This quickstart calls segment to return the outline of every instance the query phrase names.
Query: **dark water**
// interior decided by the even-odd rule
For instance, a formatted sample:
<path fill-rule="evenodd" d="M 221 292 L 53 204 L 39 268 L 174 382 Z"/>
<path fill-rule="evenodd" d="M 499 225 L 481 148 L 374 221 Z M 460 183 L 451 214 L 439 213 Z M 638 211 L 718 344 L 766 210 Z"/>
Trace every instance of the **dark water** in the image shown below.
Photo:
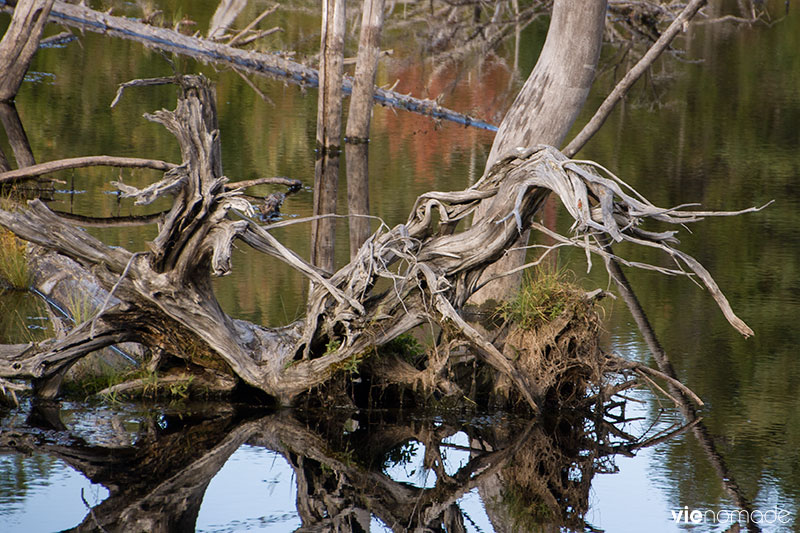
<path fill-rule="evenodd" d="M 762 213 L 705 221 L 681 233 L 682 246 L 712 272 L 736 311 L 757 333 L 746 341 L 729 327 L 708 294 L 689 281 L 646 272 L 628 274 L 680 378 L 704 399 L 703 420 L 728 472 L 722 475 L 691 431 L 629 456 L 598 451 L 607 436 L 585 420 L 543 421 L 535 426 L 500 413 L 341 413 L 320 417 L 313 413 L 255 413 L 229 407 L 175 404 L 30 406 L 2 412 L 2 447 L 11 439 L 31 439 L 30 454 L 6 452 L 0 458 L 0 522 L 2 531 L 52 531 L 93 523 L 86 506 L 95 506 L 98 521 L 145 509 L 170 529 L 182 527 L 180 509 L 166 496 L 180 483 L 197 513 L 198 531 L 294 530 L 314 507 L 298 505 L 297 491 L 346 510 L 347 519 L 382 532 L 402 507 L 406 486 L 447 491 L 460 508 L 467 531 L 527 530 L 531 515 L 548 522 L 540 486 L 554 487 L 555 479 L 525 466 L 538 459 L 520 451 L 552 450 L 573 482 L 591 481 L 591 488 L 576 490 L 578 508 L 585 498 L 587 523 L 608 531 L 725 531 L 726 511 L 739 509 L 722 477 L 733 479 L 753 510 L 781 512 L 788 525 L 763 524 L 764 531 L 794 531 L 800 527 L 800 448 L 798 328 L 800 313 L 800 242 L 796 234 L 800 197 L 800 16 L 793 2 L 787 18 L 770 27 L 708 26 L 691 30 L 681 42 L 687 55 L 658 63 L 579 156 L 599 161 L 662 207 L 700 201 L 705 209 L 739 209 L 776 200 Z M 175 106 L 173 88 L 133 89 L 113 111 L 108 108 L 118 84 L 133 78 L 169 75 L 172 69 L 160 55 L 137 44 L 86 34 L 67 46 L 39 51 L 16 103 L 38 161 L 100 153 L 178 160 L 178 147 L 164 129 L 141 118 L 142 113 Z M 177 58 L 177 66 L 185 72 L 203 71 L 217 83 L 225 173 L 234 180 L 281 174 L 313 184 L 316 93 L 272 80 L 253 79 L 267 99 L 260 98 L 236 73 Z M 425 191 L 462 189 L 481 175 L 492 134 L 376 107 L 370 149 L 371 209 L 390 225 L 403 221 L 416 196 Z M 515 73 L 513 38 L 492 56 L 446 67 L 420 66 L 417 39 L 425 27 L 397 25 L 383 44 L 396 54 L 380 68 L 378 83 L 431 99 L 444 92 L 443 104 L 497 122 L 537 57 L 546 25 L 537 23 L 522 32 Z M 288 322 L 303 313 L 305 281 L 281 264 L 242 248 L 234 258 L 234 273 L 216 284 L 217 296 L 231 315 L 271 324 Z M 66 174 L 53 208 L 91 216 L 140 214 L 165 208 L 161 204 L 138 209 L 108 193 L 118 170 L 89 169 Z M 300 60 L 318 46 L 316 3 L 279 10 L 264 26 L 280 25 L 287 30 L 263 43 L 268 49 L 295 49 Z M 631 359 L 656 365 L 621 301 L 606 306 L 604 347 Z M 3 295 L 0 334 L 6 343 L 38 335 L 46 314 L 32 298 Z M 668 401 L 646 389 L 633 392 L 625 414 L 643 418 L 625 429 L 634 435 L 651 435 L 682 417 Z M 156 233 L 153 227 L 87 230 L 111 243 L 138 250 Z M 507 485 L 480 493 L 457 475 L 472 479 L 478 456 L 502 472 Z M 582 254 L 559 257 L 589 289 L 609 286 L 598 262 L 588 275 Z M 191 16 L 204 31 L 215 3 L 171 2 L 164 16 Z M 312 214 L 311 192 L 307 189 L 288 198 L 283 209 L 287 220 Z M 275 234 L 306 257 L 309 227 L 295 224 Z M 578 125 L 585 122 L 614 82 L 611 70 L 601 77 Z M 720 523 L 676 524 L 672 511 L 714 512 Z M 662 258 L 641 250 L 619 248 L 630 259 L 666 264 Z M 342 264 L 348 256 L 345 223 L 340 224 L 336 259 Z M 124 182 L 139 186 L 153 179 L 154 173 L 125 171 Z M 557 427 L 592 427 L 593 444 Z M 267 6 L 249 5 L 238 20 L 248 21 Z M 783 15 L 784 2 L 773 2 L 773 19 Z M 437 449 L 444 473 L 430 466 Z M 548 210 L 546 214 L 567 228 L 567 219 Z M 488 450 L 506 450 L 506 456 L 485 457 Z M 345 186 L 340 184 L 340 206 L 346 205 Z M 0 146 L 10 155 L 6 138 L 0 133 Z M 428 496 L 412 495 L 425 508 Z M 124 4 L 134 17 L 139 6 Z"/>

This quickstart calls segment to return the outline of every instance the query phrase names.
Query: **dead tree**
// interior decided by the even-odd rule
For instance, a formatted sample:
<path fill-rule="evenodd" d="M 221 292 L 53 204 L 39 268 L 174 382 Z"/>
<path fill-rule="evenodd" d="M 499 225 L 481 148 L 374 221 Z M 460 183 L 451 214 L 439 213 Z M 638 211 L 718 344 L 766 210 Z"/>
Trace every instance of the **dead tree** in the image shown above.
<path fill-rule="evenodd" d="M 10 24 L 0 43 L 0 84 L 0 102 L 9 102 L 15 98 L 31 60 L 38 47 L 40 38 L 55 0 L 20 0 L 17 4 Z"/>
<path fill-rule="evenodd" d="M 142 190 L 116 183 L 124 195 L 143 205 L 165 195 L 174 196 L 174 204 L 162 221 L 147 253 L 109 247 L 57 216 L 36 199 L 26 209 L 0 212 L 0 224 L 22 238 L 73 260 L 77 275 L 88 276 L 107 291 L 106 302 L 95 317 L 76 327 L 64 338 L 38 343 L 0 347 L 0 377 L 32 380 L 39 396 L 54 397 L 64 370 L 90 351 L 121 342 L 138 341 L 170 356 L 153 367 L 176 361 L 207 382 L 243 381 L 285 404 L 326 381 L 346 362 L 358 363 L 377 345 L 382 345 L 421 323 L 433 323 L 468 343 L 485 364 L 508 379 L 533 410 L 540 402 L 532 378 L 464 320 L 459 311 L 477 287 L 480 276 L 529 226 L 546 193 L 554 190 L 576 221 L 574 237 L 560 237 L 558 245 L 574 245 L 608 257 L 599 239 L 606 237 L 661 249 L 677 263 L 675 268 L 641 265 L 671 274 L 693 274 L 707 286 L 730 322 L 745 336 L 753 332 L 737 317 L 707 271 L 697 261 L 673 247 L 675 231 L 649 232 L 638 227 L 645 218 L 668 224 L 685 224 L 713 214 L 655 207 L 597 164 L 569 160 L 554 148 L 543 146 L 517 152 L 498 161 L 482 179 L 465 191 L 425 193 L 418 198 L 406 223 L 390 228 L 382 225 L 365 243 L 354 260 L 329 276 L 281 244 L 265 227 L 252 218 L 252 207 L 239 191 L 225 189 L 213 91 L 206 78 L 182 75 L 174 80 L 183 89 L 175 111 L 159 111 L 146 117 L 165 126 L 179 140 L 183 162 L 164 173 L 163 179 Z M 235 238 L 290 265 L 314 282 L 305 319 L 281 328 L 269 328 L 230 317 L 222 311 L 211 290 L 211 277 L 230 273 L 230 249 Z M 457 226 L 487 199 L 491 200 L 488 214 L 469 228 L 457 232 Z M 444 373 L 435 379 L 437 387 L 453 388 Z"/>
<path fill-rule="evenodd" d="M 350 245 L 351 258 L 355 257 L 359 248 L 370 235 L 369 212 L 368 145 L 373 99 L 374 85 L 380 51 L 379 47 L 384 15 L 384 0 L 364 0 L 363 4 L 358 53 L 353 89 L 350 99 L 345 141 L 346 145 L 348 214 L 352 215 L 349 221 Z"/>
<path fill-rule="evenodd" d="M 314 201 L 314 215 L 334 215 L 336 210 L 340 160 L 340 145 L 342 110 L 342 90 L 346 5 L 345 0 L 326 0 L 323 4 L 321 42 L 320 85 L 318 100 L 317 127 L 317 158 L 315 166 Z M 312 221 L 311 240 L 311 263 L 329 273 L 333 273 L 334 265 L 335 220 L 328 216 L 320 216 Z"/>
<path fill-rule="evenodd" d="M 587 98 L 593 81 L 601 47 L 606 15 L 606 0 L 556 0 L 553 5 L 552 17 L 543 49 L 534 68 L 501 124 L 492 146 L 486 165 L 487 171 L 500 158 L 513 149 L 541 144 L 559 146 L 568 132 Z M 505 299 L 520 285 L 521 275 L 508 275 L 495 281 L 477 294 L 474 303 L 480 304 L 490 299 Z M 511 270 L 523 264 L 528 236 L 527 232 L 520 236 L 517 246 L 487 272 L 487 279 Z M 488 208 L 488 203 L 476 212 L 476 220 L 486 215 Z"/>

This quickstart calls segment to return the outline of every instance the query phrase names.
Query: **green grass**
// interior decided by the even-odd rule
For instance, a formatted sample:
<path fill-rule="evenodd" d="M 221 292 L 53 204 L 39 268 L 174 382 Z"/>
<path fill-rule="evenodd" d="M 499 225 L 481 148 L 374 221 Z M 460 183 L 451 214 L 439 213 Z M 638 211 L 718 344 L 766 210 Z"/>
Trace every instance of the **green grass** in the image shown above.
<path fill-rule="evenodd" d="M 68 312 L 77 326 L 93 318 L 96 312 L 95 306 L 92 301 L 92 295 L 86 292 L 71 293 L 68 300 L 65 304 Z"/>
<path fill-rule="evenodd" d="M 497 312 L 505 320 L 514 322 L 524 329 L 531 329 L 551 321 L 563 313 L 571 301 L 580 293 L 580 289 L 575 285 L 572 272 L 562 267 L 540 266 L 531 273 L 527 273 L 519 291 L 515 299 L 501 305 Z"/>

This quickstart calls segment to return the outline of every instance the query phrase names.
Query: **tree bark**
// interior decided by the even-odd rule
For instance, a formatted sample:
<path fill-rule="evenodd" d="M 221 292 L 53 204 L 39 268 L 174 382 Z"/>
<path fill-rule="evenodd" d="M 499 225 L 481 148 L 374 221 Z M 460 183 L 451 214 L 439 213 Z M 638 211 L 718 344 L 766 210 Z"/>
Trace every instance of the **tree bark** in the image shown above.
<path fill-rule="evenodd" d="M 33 56 L 38 47 L 40 38 L 52 7 L 55 0 L 18 0 L 11 22 L 0 44 L 0 90 L 0 102 L 8 102 L 14 99 L 20 87 Z"/>
<path fill-rule="evenodd" d="M 518 147 L 527 148 L 537 144 L 560 145 L 584 104 L 592 84 L 601 48 L 607 0 L 555 0 L 550 24 L 544 46 L 535 67 L 500 125 L 486 163 L 486 172 L 501 158 Z M 510 298 L 516 291 L 521 281 L 521 272 L 495 280 L 486 285 L 472 299 L 472 303 L 479 305 L 491 299 L 500 300 Z M 514 245 L 518 250 L 511 251 L 485 272 L 486 279 L 508 272 L 524 263 L 529 235 L 526 231 Z M 476 221 L 485 216 L 489 209 L 488 201 L 475 214 Z"/>
<path fill-rule="evenodd" d="M 316 137 L 318 154 L 315 167 L 314 216 L 335 214 L 336 210 L 339 170 L 342 106 L 342 91 L 345 22 L 346 24 L 345 0 L 323 0 L 321 43 L 320 88 L 318 95 L 317 131 Z M 311 236 L 311 263 L 329 273 L 334 271 L 335 218 L 329 217 L 320 217 L 312 221 Z"/>
<path fill-rule="evenodd" d="M 352 260 L 357 254 L 359 248 L 370 235 L 369 204 L 368 144 L 373 102 L 373 92 L 380 50 L 380 39 L 384 15 L 384 0 L 364 0 L 363 5 L 359 45 L 353 89 L 351 94 L 345 142 L 346 146 L 348 207 L 350 236 L 350 256 Z"/>

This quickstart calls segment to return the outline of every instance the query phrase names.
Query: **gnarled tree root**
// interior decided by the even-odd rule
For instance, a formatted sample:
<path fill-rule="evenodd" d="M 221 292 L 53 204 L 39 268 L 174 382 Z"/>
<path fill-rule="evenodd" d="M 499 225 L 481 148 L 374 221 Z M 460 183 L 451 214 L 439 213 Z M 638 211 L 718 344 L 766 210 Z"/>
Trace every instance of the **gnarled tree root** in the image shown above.
<path fill-rule="evenodd" d="M 60 340 L 0 350 L 0 378 L 23 378 L 46 382 L 84 354 L 105 345 L 132 340 L 148 344 L 192 364 L 233 376 L 286 404 L 329 380 L 334 370 L 423 323 L 433 324 L 465 341 L 481 361 L 508 379 L 532 410 L 538 410 L 541 390 L 524 366 L 503 352 L 461 317 L 463 306 L 476 289 L 481 272 L 511 248 L 520 232 L 537 225 L 531 222 L 549 192 L 555 192 L 575 221 L 573 237 L 556 236 L 556 246 L 575 245 L 602 256 L 610 255 L 603 244 L 605 237 L 660 249 L 676 262 L 676 268 L 627 263 L 668 273 L 694 276 L 707 287 L 732 325 L 744 335 L 753 333 L 734 313 L 709 273 L 694 259 L 673 247 L 675 231 L 653 232 L 638 228 L 643 219 L 680 226 L 717 213 L 657 208 L 596 163 L 569 160 L 554 148 L 545 145 L 517 151 L 501 159 L 479 182 L 464 191 L 425 193 L 418 198 L 406 223 L 390 228 L 383 225 L 363 244 L 352 261 L 331 275 L 320 271 L 281 243 L 253 217 L 254 209 L 240 190 L 228 190 L 222 171 L 213 87 L 203 76 L 176 76 L 182 92 L 175 111 L 159 111 L 145 118 L 163 124 L 179 141 L 184 162 L 166 171 L 163 179 L 142 190 L 118 184 L 126 195 L 146 204 L 166 194 L 175 198 L 172 207 L 159 224 L 159 231 L 148 252 L 133 252 L 108 246 L 55 215 L 41 201 L 31 201 L 27 209 L 0 212 L 0 224 L 22 238 L 69 257 L 109 293 L 99 315 Z M 231 270 L 231 246 L 236 238 L 290 265 L 312 281 L 306 319 L 281 328 L 268 328 L 232 318 L 222 311 L 211 290 L 211 276 L 225 275 Z M 487 198 L 491 203 L 487 216 L 461 232 L 455 228 Z M 57 391 L 57 384 L 39 389 L 51 396 Z M 381 289 L 380 280 L 389 280 L 390 289 Z"/>

